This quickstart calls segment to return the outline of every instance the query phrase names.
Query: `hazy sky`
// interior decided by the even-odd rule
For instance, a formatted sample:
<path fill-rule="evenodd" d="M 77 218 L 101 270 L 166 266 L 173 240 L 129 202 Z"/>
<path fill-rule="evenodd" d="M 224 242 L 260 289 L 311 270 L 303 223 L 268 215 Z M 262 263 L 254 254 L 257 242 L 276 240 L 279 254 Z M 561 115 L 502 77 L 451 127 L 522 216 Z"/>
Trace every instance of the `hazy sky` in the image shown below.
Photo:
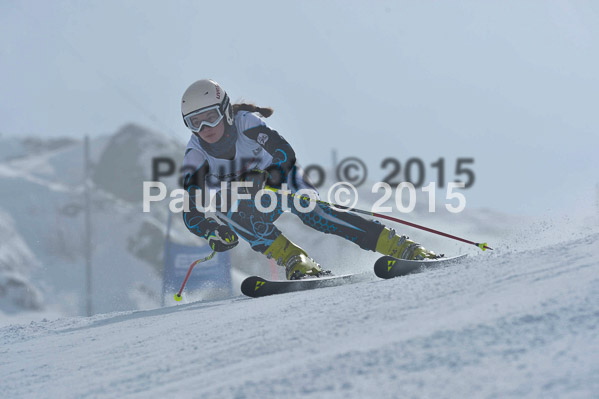
<path fill-rule="evenodd" d="M 302 164 L 319 163 L 329 166 L 331 149 L 336 148 L 340 157 L 361 156 L 367 161 L 372 179 L 384 176 L 380 163 L 387 156 L 397 157 L 403 164 L 410 157 L 420 157 L 429 164 L 441 157 L 446 157 L 446 180 L 453 180 L 456 158 L 473 157 L 477 183 L 467 192 L 468 205 L 521 213 L 538 213 L 592 202 L 595 186 L 599 181 L 599 74 L 599 6 L 597 2 L 571 1 L 506 2 L 350 1 L 253 2 L 159 1 L 5 1 L 0 2 L 0 133 L 5 135 L 76 136 L 114 133 L 123 123 L 134 122 L 162 131 L 184 142 L 189 135 L 180 118 L 180 96 L 191 82 L 208 77 L 219 81 L 234 100 L 244 99 L 276 108 L 269 123 L 293 144 Z M 435 170 L 427 166 L 427 182 L 434 179 Z"/>

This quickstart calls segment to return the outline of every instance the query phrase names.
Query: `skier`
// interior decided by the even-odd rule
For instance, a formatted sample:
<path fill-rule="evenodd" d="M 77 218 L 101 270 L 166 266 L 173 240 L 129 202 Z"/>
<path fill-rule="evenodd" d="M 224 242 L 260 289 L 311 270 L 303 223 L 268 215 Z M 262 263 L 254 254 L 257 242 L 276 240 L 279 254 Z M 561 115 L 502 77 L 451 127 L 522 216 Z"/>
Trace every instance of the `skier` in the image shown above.
<path fill-rule="evenodd" d="M 206 239 L 213 250 L 223 252 L 234 248 L 241 237 L 248 242 L 253 250 L 275 259 L 278 265 L 285 267 L 287 280 L 297 279 L 307 276 L 319 276 L 326 273 L 305 251 L 282 234 L 274 224 L 283 211 L 280 199 L 272 212 L 261 212 L 256 208 L 254 200 L 256 193 L 266 185 L 278 188 L 285 182 L 292 193 L 302 189 L 312 190 L 317 198 L 318 192 L 304 176 L 301 168 L 297 165 L 295 152 L 286 140 L 266 124 L 258 114 L 267 119 L 274 110 L 249 104 L 231 104 L 227 93 L 213 80 L 199 80 L 191 85 L 182 96 L 181 109 L 184 122 L 192 133 L 185 152 L 183 167 L 183 187 L 189 193 L 190 207 L 183 215 L 186 226 L 193 233 Z M 319 202 L 311 212 L 304 212 L 293 205 L 294 201 L 288 201 L 290 211 L 299 217 L 303 223 L 318 231 L 343 237 L 364 249 L 403 259 L 437 258 L 437 255 L 376 221 L 371 221 L 351 213 L 338 211 Z M 222 181 L 226 182 L 241 181 L 250 182 L 254 185 L 246 190 L 253 198 L 239 200 L 237 210 L 223 208 L 220 201 L 231 200 L 231 190 L 220 190 Z M 210 189 L 217 191 L 216 217 L 209 217 L 199 209 L 195 201 L 197 190 L 202 190 L 202 196 Z M 270 206 L 270 197 L 263 196 L 261 202 L 264 208 Z M 307 199 L 302 199 L 299 204 L 305 208 L 309 204 Z"/>

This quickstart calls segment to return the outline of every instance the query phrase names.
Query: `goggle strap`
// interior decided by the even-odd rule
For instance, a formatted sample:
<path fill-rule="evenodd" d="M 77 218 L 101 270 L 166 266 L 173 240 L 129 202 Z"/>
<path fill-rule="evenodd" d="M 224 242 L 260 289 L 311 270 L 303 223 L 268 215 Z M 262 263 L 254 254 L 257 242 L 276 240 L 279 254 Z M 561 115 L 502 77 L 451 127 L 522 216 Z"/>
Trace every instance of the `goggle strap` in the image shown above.
<path fill-rule="evenodd" d="M 225 115 L 226 109 L 228 106 L 230 102 L 228 96 L 226 92 L 223 100 L 221 103 L 221 111 L 223 115 Z"/>

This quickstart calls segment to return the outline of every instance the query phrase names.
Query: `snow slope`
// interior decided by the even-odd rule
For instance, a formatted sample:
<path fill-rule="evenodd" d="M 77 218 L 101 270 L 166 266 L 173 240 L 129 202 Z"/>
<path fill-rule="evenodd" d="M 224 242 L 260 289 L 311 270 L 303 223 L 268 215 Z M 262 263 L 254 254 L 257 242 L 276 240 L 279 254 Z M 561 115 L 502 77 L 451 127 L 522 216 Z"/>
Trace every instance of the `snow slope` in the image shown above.
<path fill-rule="evenodd" d="M 461 264 L 387 281 L 372 279 L 364 283 L 257 299 L 236 298 L 219 301 L 190 303 L 159 309 L 98 315 L 91 318 L 66 318 L 0 328 L 0 390 L 3 398 L 295 398 L 521 398 L 594 398 L 599 390 L 599 232 L 593 223 L 567 239 L 529 249 L 511 249 L 523 245 L 518 237 L 493 252 L 478 253 Z"/>

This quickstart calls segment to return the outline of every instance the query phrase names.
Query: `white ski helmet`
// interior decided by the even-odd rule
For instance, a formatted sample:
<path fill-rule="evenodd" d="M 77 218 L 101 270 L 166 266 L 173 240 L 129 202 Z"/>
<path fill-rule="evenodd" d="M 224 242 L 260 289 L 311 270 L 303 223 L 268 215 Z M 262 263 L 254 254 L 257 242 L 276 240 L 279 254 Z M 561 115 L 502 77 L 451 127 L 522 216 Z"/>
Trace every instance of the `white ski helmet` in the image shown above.
<path fill-rule="evenodd" d="M 233 123 L 233 115 L 232 108 L 227 94 L 220 86 L 217 82 L 207 79 L 196 81 L 196 82 L 189 86 L 183 95 L 181 103 L 181 111 L 185 125 L 194 133 L 198 133 L 203 126 L 215 127 L 225 116 L 226 122 L 230 127 Z"/>

